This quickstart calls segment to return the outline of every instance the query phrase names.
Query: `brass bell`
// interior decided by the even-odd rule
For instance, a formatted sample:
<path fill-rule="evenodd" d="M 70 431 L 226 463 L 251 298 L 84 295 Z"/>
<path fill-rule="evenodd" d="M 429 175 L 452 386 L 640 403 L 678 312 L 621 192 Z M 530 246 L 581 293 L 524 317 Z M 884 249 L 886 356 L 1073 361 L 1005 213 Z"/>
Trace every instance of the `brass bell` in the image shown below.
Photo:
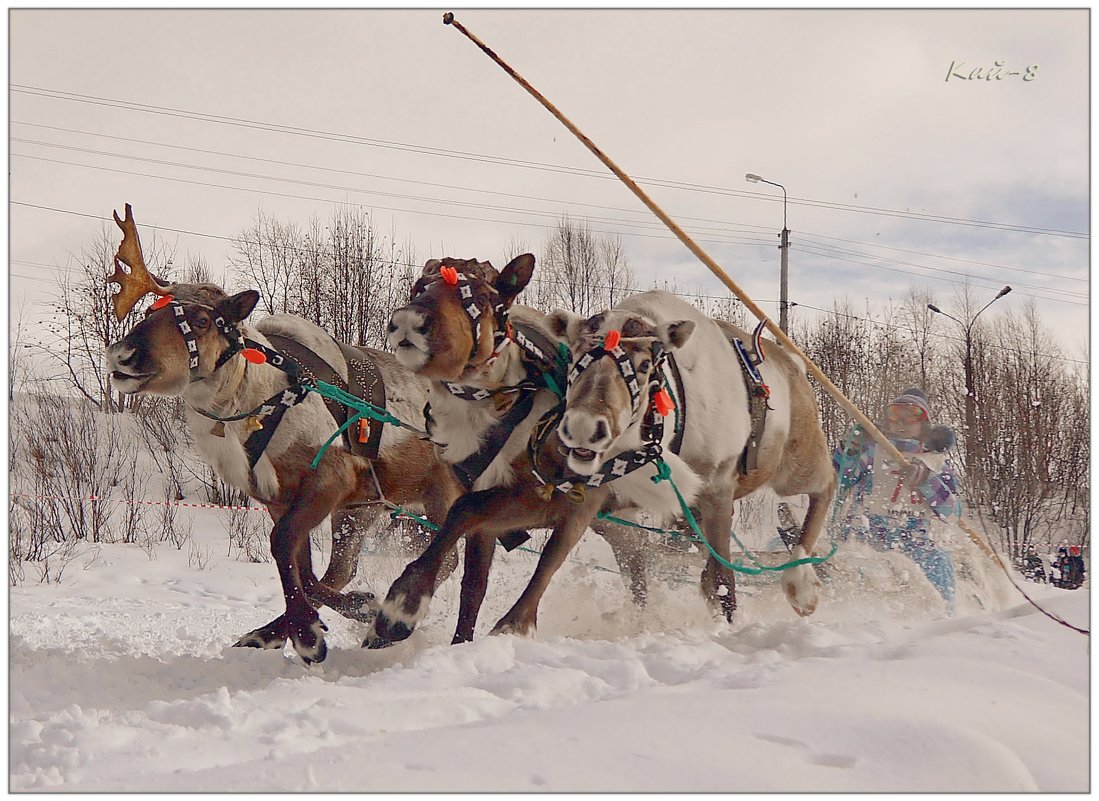
<path fill-rule="evenodd" d="M 580 505 L 585 501 L 586 495 L 586 489 L 584 484 L 578 484 L 572 487 L 566 494 L 569 500 L 574 504 Z"/>
<path fill-rule="evenodd" d="M 224 438 L 225 436 L 225 429 L 224 422 L 218 420 L 212 427 L 209 433 L 215 437 Z"/>
<path fill-rule="evenodd" d="M 263 429 L 264 426 L 257 415 L 251 415 L 246 419 L 245 426 L 245 433 L 251 433 Z"/>
<path fill-rule="evenodd" d="M 497 392 L 493 394 L 495 409 L 498 412 L 502 411 L 508 407 L 510 403 L 510 398 L 509 393 Z"/>
<path fill-rule="evenodd" d="M 547 483 L 538 488 L 537 493 L 542 499 L 547 502 L 550 501 L 553 496 L 555 489 L 554 485 Z"/>

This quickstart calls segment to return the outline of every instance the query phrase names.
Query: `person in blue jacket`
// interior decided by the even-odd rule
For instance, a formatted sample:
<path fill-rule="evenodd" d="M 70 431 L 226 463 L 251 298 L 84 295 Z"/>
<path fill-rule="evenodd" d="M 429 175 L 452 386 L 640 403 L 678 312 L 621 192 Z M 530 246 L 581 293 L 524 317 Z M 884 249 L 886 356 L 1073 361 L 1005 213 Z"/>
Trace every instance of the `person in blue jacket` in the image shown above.
<path fill-rule="evenodd" d="M 866 541 L 879 550 L 899 550 L 915 562 L 942 596 L 951 616 L 954 612 L 956 584 L 954 565 L 950 553 L 934 541 L 929 530 L 932 517 L 946 518 L 961 513 L 956 475 L 944 452 L 954 445 L 954 432 L 946 426 L 931 426 L 927 396 L 920 388 L 911 388 L 904 391 L 887 406 L 882 431 L 909 461 L 908 466 L 896 465 L 884 454 L 879 455 L 875 442 L 858 429 L 833 453 L 833 466 L 839 473 L 840 494 L 854 493 L 851 511 L 839 536 L 844 539 L 850 536 Z"/>

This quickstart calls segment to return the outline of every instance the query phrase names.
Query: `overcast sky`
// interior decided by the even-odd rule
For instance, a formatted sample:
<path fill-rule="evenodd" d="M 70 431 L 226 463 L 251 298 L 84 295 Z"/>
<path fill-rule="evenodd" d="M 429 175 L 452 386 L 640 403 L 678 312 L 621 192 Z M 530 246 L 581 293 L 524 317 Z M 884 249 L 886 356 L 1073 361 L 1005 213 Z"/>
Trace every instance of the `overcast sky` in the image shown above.
<path fill-rule="evenodd" d="M 1089 290 L 1089 20 L 1087 11 L 804 10 L 706 11 L 457 10 L 457 18 L 546 96 L 645 189 L 776 320 L 782 192 L 744 179 L 749 171 L 786 186 L 791 234 L 790 298 L 809 316 L 846 295 L 860 311 L 903 298 L 911 286 L 930 289 L 940 307 L 960 315 L 955 293 L 967 280 L 981 303 L 1009 283 L 1016 289 L 986 315 L 1036 299 L 1039 312 L 1074 358 L 1086 358 Z M 590 220 L 593 230 L 620 238 L 643 288 L 658 280 L 721 297 L 729 293 L 568 131 L 434 10 L 150 10 L 10 10 L 10 260 L 12 305 L 48 299 L 58 274 L 116 208 L 131 202 L 145 239 L 153 227 L 181 253 L 201 253 L 218 274 L 227 262 L 229 241 L 262 211 L 304 224 L 344 201 L 371 209 L 379 228 L 415 243 L 418 262 L 446 255 L 500 262 L 516 240 L 537 251 L 561 215 Z M 975 69 L 995 70 L 999 61 L 1002 80 L 969 79 Z"/>

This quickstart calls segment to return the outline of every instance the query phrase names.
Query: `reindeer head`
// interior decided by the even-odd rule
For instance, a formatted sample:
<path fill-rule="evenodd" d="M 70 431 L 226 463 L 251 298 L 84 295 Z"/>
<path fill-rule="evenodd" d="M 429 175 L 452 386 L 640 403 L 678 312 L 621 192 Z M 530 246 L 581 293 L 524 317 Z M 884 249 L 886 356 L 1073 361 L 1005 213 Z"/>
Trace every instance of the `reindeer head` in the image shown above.
<path fill-rule="evenodd" d="M 492 354 L 499 325 L 503 325 L 503 314 L 531 279 L 535 260 L 532 254 L 524 254 L 515 258 L 499 273 L 487 262 L 449 258 L 429 260 L 412 290 L 410 302 L 392 313 L 388 326 L 388 341 L 402 365 L 428 378 L 455 381 L 470 369 L 484 364 Z"/>
<path fill-rule="evenodd" d="M 683 320 L 658 324 L 625 310 L 610 310 L 585 319 L 565 311 L 555 311 L 550 316 L 550 326 L 554 333 L 566 340 L 573 356 L 565 398 L 566 407 L 556 432 L 568 454 L 568 468 L 578 475 L 591 475 L 601 468 L 607 456 L 624 449 L 619 443 L 625 433 L 640 424 L 650 404 L 650 388 L 654 380 L 660 380 L 654 369 L 662 350 L 677 349 L 687 342 L 696 325 L 692 321 Z"/>
<path fill-rule="evenodd" d="M 179 396 L 192 383 L 213 373 L 230 344 L 216 322 L 220 318 L 225 326 L 233 327 L 249 315 L 260 297 L 253 289 L 230 297 L 218 286 L 211 284 L 168 284 L 152 275 L 145 265 L 131 207 L 126 204 L 124 221 L 115 213 L 114 218 L 124 235 L 115 258 L 115 272 L 106 280 L 119 284 L 122 290 L 112 300 L 116 317 L 121 321 L 145 294 L 152 293 L 161 297 L 145 312 L 145 318 L 106 351 L 108 369 L 115 388 L 124 394 L 147 393 Z M 122 270 L 123 264 L 130 268 L 129 274 Z"/>

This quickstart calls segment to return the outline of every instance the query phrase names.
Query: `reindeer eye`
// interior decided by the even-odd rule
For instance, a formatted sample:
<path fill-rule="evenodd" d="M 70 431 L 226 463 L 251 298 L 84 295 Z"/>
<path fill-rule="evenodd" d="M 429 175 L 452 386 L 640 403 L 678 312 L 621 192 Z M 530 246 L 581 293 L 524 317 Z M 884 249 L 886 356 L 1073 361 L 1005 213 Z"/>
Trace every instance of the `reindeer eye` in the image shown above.
<path fill-rule="evenodd" d="M 195 329 L 204 330 L 209 329 L 211 322 L 210 317 L 205 313 L 200 313 L 195 317 L 194 324 Z"/>
<path fill-rule="evenodd" d="M 638 372 L 646 372 L 650 369 L 651 365 L 651 360 L 647 359 L 643 359 L 640 363 L 637 368 Z"/>

